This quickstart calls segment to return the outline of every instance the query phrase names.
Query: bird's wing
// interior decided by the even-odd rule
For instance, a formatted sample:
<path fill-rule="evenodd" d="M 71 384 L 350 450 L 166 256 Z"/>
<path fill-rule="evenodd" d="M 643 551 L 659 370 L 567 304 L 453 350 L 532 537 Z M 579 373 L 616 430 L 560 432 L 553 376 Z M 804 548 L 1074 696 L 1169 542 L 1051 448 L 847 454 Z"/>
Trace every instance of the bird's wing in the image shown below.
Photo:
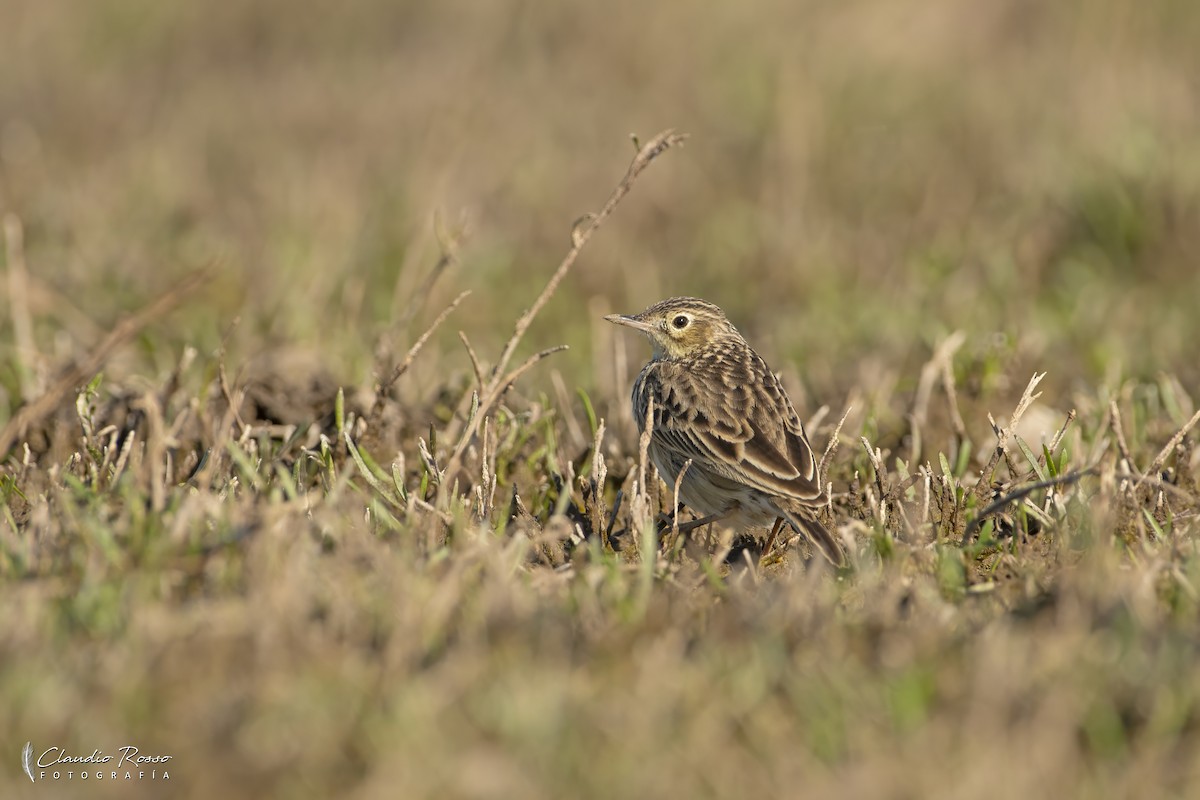
<path fill-rule="evenodd" d="M 643 409 L 650 394 L 654 395 L 656 409 L 653 434 L 657 443 L 705 465 L 712 471 L 772 495 L 798 500 L 808 505 L 819 504 L 824 497 L 813 452 L 801 422 L 778 381 L 757 356 L 749 373 L 730 383 L 728 370 L 722 376 L 680 370 L 667 381 L 644 381 L 639 400 Z"/>
<path fill-rule="evenodd" d="M 841 567 L 846 565 L 846 559 L 842 548 L 835 537 L 814 517 L 803 514 L 795 514 L 784 508 L 778 507 L 779 512 L 796 531 L 807 536 L 819 552 L 835 567 Z"/>

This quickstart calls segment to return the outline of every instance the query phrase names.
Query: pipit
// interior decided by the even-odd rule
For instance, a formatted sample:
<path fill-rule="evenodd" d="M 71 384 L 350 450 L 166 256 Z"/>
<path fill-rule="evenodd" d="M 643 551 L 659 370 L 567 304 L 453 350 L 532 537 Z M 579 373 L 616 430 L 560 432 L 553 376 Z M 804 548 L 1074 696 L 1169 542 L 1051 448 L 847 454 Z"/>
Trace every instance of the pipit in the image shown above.
<path fill-rule="evenodd" d="M 763 553 L 766 557 L 784 520 L 811 540 L 834 565 L 844 564 L 844 556 L 835 539 L 816 518 L 816 511 L 828 501 L 803 424 L 776 376 L 716 305 L 693 297 L 666 299 L 633 316 L 609 315 L 606 320 L 642 331 L 653 345 L 653 355 L 636 380 L 632 393 L 633 413 L 640 431 L 645 432 L 648 406 L 653 398 L 653 415 L 648 453 L 662 478 L 671 486 L 687 466 L 679 483 L 679 501 L 709 521 L 724 521 L 732 526 L 763 527 L 774 522 Z"/>

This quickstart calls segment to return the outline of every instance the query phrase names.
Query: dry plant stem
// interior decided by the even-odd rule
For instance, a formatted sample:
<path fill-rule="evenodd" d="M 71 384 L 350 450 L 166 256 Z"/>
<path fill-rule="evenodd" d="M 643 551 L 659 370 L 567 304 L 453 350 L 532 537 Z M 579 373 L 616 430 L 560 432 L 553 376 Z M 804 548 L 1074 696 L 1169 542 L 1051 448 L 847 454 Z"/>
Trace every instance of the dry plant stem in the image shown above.
<path fill-rule="evenodd" d="M 162 410 L 158 400 L 152 392 L 146 392 L 137 406 L 145 413 L 148 433 L 146 439 L 147 444 L 145 457 L 149 467 L 149 474 L 151 506 L 155 512 L 161 512 L 165 506 L 167 483 L 171 478 L 166 467 L 166 457 L 168 449 Z"/>
<path fill-rule="evenodd" d="M 453 525 L 454 519 L 452 515 L 440 510 L 428 502 L 422 499 L 410 494 L 409 501 L 413 506 L 437 517 L 445 526 L 449 527 Z"/>
<path fill-rule="evenodd" d="M 395 368 L 389 378 L 381 383 L 377 392 L 375 406 L 380 406 L 393 385 L 411 366 L 416 356 L 436 330 L 464 299 L 470 294 L 469 290 L 461 293 L 442 311 L 429 327 L 410 348 L 402 362 Z"/>
<path fill-rule="evenodd" d="M 687 472 L 693 464 L 693 460 L 689 458 L 684 464 L 682 468 L 676 477 L 674 484 L 672 506 L 672 522 L 671 535 L 669 541 L 669 546 L 664 547 L 663 551 L 668 554 L 672 552 L 680 534 L 680 527 L 678 518 L 679 500 L 680 489 L 683 479 Z"/>
<path fill-rule="evenodd" d="M 241 404 L 241 398 L 235 399 L 227 375 L 224 360 L 224 353 L 222 352 L 218 361 L 218 376 L 220 389 L 224 398 L 230 409 L 238 426 L 244 433 L 249 427 L 243 420 L 240 415 L 239 409 Z"/>
<path fill-rule="evenodd" d="M 930 509 L 932 473 L 926 466 L 922 465 L 921 472 L 923 475 L 923 492 L 922 513 L 921 520 L 923 525 L 930 525 L 932 531 L 932 523 L 929 516 Z"/>
<path fill-rule="evenodd" d="M 484 384 L 484 371 L 477 355 L 464 331 L 459 330 L 458 335 L 464 346 L 471 362 L 478 390 L 482 391 Z"/>
<path fill-rule="evenodd" d="M 630 190 L 635 180 L 654 159 L 667 149 L 684 141 L 686 136 L 669 129 L 660 133 L 639 150 L 628 168 L 626 173 L 601 209 L 572 231 L 572 246 L 541 293 L 527 311 L 518 319 L 512 336 L 501 353 L 492 373 L 493 380 L 506 369 L 516 348 L 534 319 L 548 301 L 576 260 L 583 247 Z"/>
<path fill-rule="evenodd" d="M 998 499 L 983 509 L 965 528 L 962 540 L 964 544 L 968 543 L 987 518 L 1011 504 L 1038 490 L 1055 486 L 1073 484 L 1085 476 L 1097 473 L 1097 467 L 1093 466 L 1085 469 L 1076 471 L 1045 481 L 1029 484 Z"/>
<path fill-rule="evenodd" d="M 852 406 L 848 406 L 839 421 L 833 432 L 821 459 L 818 466 L 818 485 L 823 485 L 826 483 L 828 464 L 830 459 L 835 455 L 840 443 L 840 433 L 849 414 L 852 410 Z"/>
<path fill-rule="evenodd" d="M 960 442 L 965 441 L 967 437 L 965 425 L 960 412 L 957 397 L 951 358 L 947 357 L 942 363 L 942 370 L 943 386 L 946 393 L 951 419 L 955 433 Z"/>
<path fill-rule="evenodd" d="M 209 269 L 201 269 L 188 274 L 178 284 L 138 311 L 118 322 L 107 336 L 80 361 L 64 370 L 60 376 L 40 397 L 21 407 L 0 432 L 0 453 L 6 457 L 18 438 L 22 436 L 30 425 L 53 413 L 67 396 L 97 372 L 115 350 L 130 340 L 151 323 L 170 312 L 192 294 L 210 275 Z"/>
<path fill-rule="evenodd" d="M 654 415 L 655 405 L 654 398 L 651 394 L 648 401 L 645 427 L 639 439 L 638 486 L 633 507 L 635 510 L 639 505 L 643 511 L 649 505 L 649 495 L 646 487 L 647 479 L 648 449 L 652 437 L 654 425 Z"/>
<path fill-rule="evenodd" d="M 1008 425 L 1003 427 L 999 426 L 989 413 L 989 421 L 997 438 L 997 445 L 986 466 L 981 471 L 975 491 L 978 498 L 982 499 L 990 489 L 992 478 L 1001 458 L 1008 457 L 1007 449 L 1009 440 L 1020 419 L 1029 407 L 1042 393 L 1034 394 L 1034 390 L 1047 373 L 1034 373 L 1015 409 Z M 1014 480 L 1017 474 L 1009 461 Z"/>
<path fill-rule="evenodd" d="M 1136 465 L 1133 460 L 1124 433 L 1120 410 L 1115 400 L 1112 400 L 1110 406 L 1112 427 L 1117 441 L 1118 447 L 1121 457 L 1125 460 L 1128 465 L 1130 470 L 1136 473 L 1137 469 Z"/>
<path fill-rule="evenodd" d="M 439 258 L 422 283 L 413 293 L 404 311 L 398 319 L 395 327 L 400 327 L 407 324 L 427 301 L 437 281 L 449 266 L 457 263 L 459 250 L 466 235 L 465 228 L 449 232 L 444 229 L 440 216 L 435 214 L 434 227 L 440 250 Z"/>
<path fill-rule="evenodd" d="M 1172 437 L 1156 457 L 1146 472 L 1147 476 L 1155 474 L 1162 468 L 1170 454 L 1174 449 L 1191 430 L 1194 427 L 1200 422 L 1200 410 L 1198 410 L 1184 426 Z"/>
<path fill-rule="evenodd" d="M 919 459 L 922 452 L 923 441 L 922 436 L 922 431 L 915 415 L 910 413 L 907 417 L 910 426 L 911 436 L 911 442 L 909 452 L 909 464 L 915 464 L 919 463 Z"/>
<path fill-rule="evenodd" d="M 460 469 L 462 457 L 482 418 L 488 415 L 499 397 L 523 370 L 551 351 L 543 351 L 512 374 L 504 374 L 517 347 L 535 318 L 551 297 L 576 261 L 584 246 L 630 190 L 637 178 L 653 160 L 669 148 L 683 142 L 686 136 L 669 129 L 660 133 L 639 150 L 625 174 L 599 212 L 586 216 L 572 231 L 572 246 L 532 305 L 517 319 L 512 336 L 507 342 L 490 374 L 487 384 L 480 393 L 480 404 L 477 415 L 463 428 L 447 467 L 447 475 L 453 475 Z"/>
<path fill-rule="evenodd" d="M 121 476 L 124 472 L 126 466 L 135 441 L 137 439 L 136 430 L 130 433 L 126 438 L 124 443 L 120 450 L 115 464 L 110 474 L 108 481 L 109 486 L 115 486 L 119 481 Z"/>
<path fill-rule="evenodd" d="M 873 447 L 866 437 L 862 436 L 860 440 L 866 450 L 875 474 L 875 481 L 879 494 L 879 508 L 875 510 L 880 514 L 880 523 L 884 524 L 884 511 L 890 493 L 885 483 L 887 473 L 882 461 L 882 450 Z"/>
<path fill-rule="evenodd" d="M 6 214 L 3 221 L 6 249 L 9 297 L 16 347 L 16 354 L 22 399 L 28 402 L 38 393 L 37 370 L 37 354 L 30 309 L 28 286 L 28 275 L 24 254 L 22 224 L 15 214 Z"/>
<path fill-rule="evenodd" d="M 383 373 L 385 363 L 391 362 L 393 332 L 405 327 L 426 304 L 438 279 L 449 266 L 456 263 L 459 247 L 466 231 L 461 229 L 448 234 L 441 223 L 440 215 L 434 214 L 434 228 L 440 251 L 438 260 L 419 286 L 411 292 L 403 311 L 392 325 L 377 337 L 374 350 L 377 376 Z M 368 417 L 369 424 L 377 421 L 382 410 L 383 396 L 378 394 Z M 395 374 L 387 384 L 388 389 L 400 376 Z M 399 291 L 400 282 L 398 278 L 395 291 Z M 436 327 L 443 321 L 439 319 L 432 327 Z M 382 389 L 377 383 L 377 392 Z M 409 356 L 416 355 L 410 350 Z"/>
<path fill-rule="evenodd" d="M 1135 474 L 1115 472 L 1115 477 L 1122 479 L 1122 483 L 1128 488 L 1130 496 L 1136 498 L 1137 490 L 1144 485 L 1158 490 L 1188 503 L 1197 503 L 1198 497 L 1186 490 L 1167 481 L 1149 474 L 1144 476 L 1139 476 Z M 1128 479 L 1132 479 L 1136 482 L 1131 485 Z"/>
<path fill-rule="evenodd" d="M 914 401 L 912 413 L 918 426 L 924 428 L 927 420 L 929 403 L 935 383 L 939 377 L 947 374 L 954 355 L 964 342 L 966 337 L 965 332 L 957 331 L 940 341 L 930 359 L 922 368 Z M 956 421 L 956 429 L 961 423 L 960 417 Z M 957 407 L 952 411 L 957 418 Z M 952 393 L 953 389 L 948 387 L 948 392 Z"/>
<path fill-rule="evenodd" d="M 573 447 L 578 451 L 585 451 L 590 443 L 576 415 L 571 413 L 563 413 L 562 418 L 567 430 L 567 436 Z M 557 369 L 551 369 L 550 375 L 559 407 L 564 410 L 572 408 L 573 403 L 572 398 L 562 373 Z"/>
<path fill-rule="evenodd" d="M 1051 454 L 1055 453 L 1058 449 L 1070 425 L 1076 417 L 1077 413 L 1075 409 L 1071 409 L 1068 413 L 1064 422 L 1052 440 L 1048 449 Z M 1044 464 L 1045 458 L 1044 454 L 1039 459 L 1039 463 Z"/>
<path fill-rule="evenodd" d="M 607 469 L 602 449 L 602 444 L 605 431 L 605 421 L 602 417 L 598 422 L 593 438 L 592 451 L 592 458 L 589 482 L 589 496 L 587 500 L 587 510 L 592 533 L 601 537 L 601 541 L 604 546 L 609 546 L 606 532 L 606 528 L 611 526 L 611 519 L 606 527 L 604 519 L 605 513 L 603 497 L 603 489 L 607 476 Z"/>
<path fill-rule="evenodd" d="M 655 555 L 645 541 L 647 525 L 652 518 L 649 507 L 650 503 L 649 493 L 647 489 L 648 475 L 648 450 L 653 431 L 654 400 L 651 396 L 647 410 L 645 427 L 639 439 L 637 475 L 633 487 L 633 496 L 630 503 L 628 530 L 633 530 L 643 562 L 648 560 L 653 562 Z"/>
<path fill-rule="evenodd" d="M 510 388 L 512 384 L 539 361 L 552 354 L 569 349 L 567 345 L 558 345 L 538 352 L 530 357 L 512 372 L 494 389 L 493 394 L 489 396 L 489 406 L 493 403 Z M 481 412 L 484 406 L 481 400 Z"/>
<path fill-rule="evenodd" d="M 211 483 L 214 476 L 220 474 L 221 462 L 228 457 L 226 450 L 233 439 L 232 433 L 236 419 L 235 411 L 233 405 L 227 405 L 225 413 L 215 429 L 215 434 L 212 444 L 207 450 L 207 456 L 188 480 L 193 486 L 212 488 Z"/>

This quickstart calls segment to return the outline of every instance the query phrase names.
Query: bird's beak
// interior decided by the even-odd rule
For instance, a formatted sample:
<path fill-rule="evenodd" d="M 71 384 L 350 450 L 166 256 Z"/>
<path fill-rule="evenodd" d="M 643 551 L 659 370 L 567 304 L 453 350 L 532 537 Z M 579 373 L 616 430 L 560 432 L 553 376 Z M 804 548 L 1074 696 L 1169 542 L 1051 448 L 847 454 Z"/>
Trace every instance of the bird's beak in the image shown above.
<path fill-rule="evenodd" d="M 648 334 L 653 330 L 653 325 L 632 316 L 614 314 L 605 316 L 606 320 L 615 324 L 630 327 Z"/>

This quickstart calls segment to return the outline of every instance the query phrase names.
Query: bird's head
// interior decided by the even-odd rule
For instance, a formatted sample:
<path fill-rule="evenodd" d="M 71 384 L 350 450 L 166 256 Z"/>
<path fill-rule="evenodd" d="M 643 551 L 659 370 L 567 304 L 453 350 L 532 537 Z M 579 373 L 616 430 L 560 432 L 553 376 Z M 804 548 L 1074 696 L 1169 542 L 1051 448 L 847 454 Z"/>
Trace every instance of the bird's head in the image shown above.
<path fill-rule="evenodd" d="M 654 359 L 681 359 L 703 351 L 722 341 L 739 335 L 722 310 L 714 304 L 696 298 L 681 297 L 664 300 L 635 315 L 611 315 L 604 317 L 608 321 L 633 328 L 645 334 L 654 346 Z"/>

